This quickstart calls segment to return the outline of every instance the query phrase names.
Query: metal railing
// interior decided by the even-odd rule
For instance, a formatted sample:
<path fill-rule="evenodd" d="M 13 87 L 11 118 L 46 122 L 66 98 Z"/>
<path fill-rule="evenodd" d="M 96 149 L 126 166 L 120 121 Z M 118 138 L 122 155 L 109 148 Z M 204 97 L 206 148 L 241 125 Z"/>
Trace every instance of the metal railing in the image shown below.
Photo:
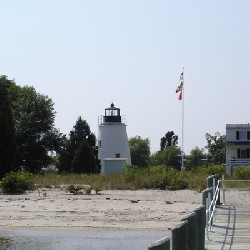
<path fill-rule="evenodd" d="M 215 209 L 219 196 L 220 192 L 220 181 L 219 179 L 216 186 L 215 182 L 215 178 L 213 178 L 213 186 L 212 188 L 213 192 L 213 197 L 211 197 L 211 193 L 209 191 L 208 196 L 208 198 L 206 198 L 206 236 L 208 240 L 209 238 L 209 232 L 211 232 L 211 228 L 215 217 Z"/>
<path fill-rule="evenodd" d="M 99 115 L 98 118 L 98 125 L 100 125 L 104 124 L 104 116 L 103 115 Z M 127 125 L 127 119 L 125 115 L 122 115 L 121 118 L 121 123 Z"/>
<path fill-rule="evenodd" d="M 250 159 L 248 158 L 229 158 L 228 161 L 229 159 L 229 164 L 232 166 L 247 166 L 249 165 L 250 167 Z"/>
<path fill-rule="evenodd" d="M 224 175 L 222 177 L 221 184 L 222 182 L 222 186 L 221 190 L 223 191 L 223 204 L 227 203 L 226 202 L 225 193 L 226 190 L 240 190 L 244 191 L 245 190 L 249 190 L 250 188 L 227 188 L 225 187 L 225 183 L 234 182 L 250 182 L 250 180 L 225 180 Z"/>
<path fill-rule="evenodd" d="M 226 202 L 225 191 L 228 190 L 249 190 L 250 188 L 227 188 L 225 187 L 225 183 L 230 182 L 250 182 L 250 180 L 225 180 L 224 175 L 222 176 L 222 180 L 218 180 L 217 185 L 216 184 L 216 180 L 214 177 L 213 179 L 212 194 L 214 195 L 211 195 L 211 192 L 208 192 L 208 196 L 206 199 L 206 235 L 208 240 L 209 238 L 209 231 L 211 231 L 211 226 L 213 225 L 213 221 L 215 217 L 215 208 L 220 194 L 220 190 L 222 190 L 223 202 L 224 205 Z M 220 187 L 221 184 L 221 189 Z"/>

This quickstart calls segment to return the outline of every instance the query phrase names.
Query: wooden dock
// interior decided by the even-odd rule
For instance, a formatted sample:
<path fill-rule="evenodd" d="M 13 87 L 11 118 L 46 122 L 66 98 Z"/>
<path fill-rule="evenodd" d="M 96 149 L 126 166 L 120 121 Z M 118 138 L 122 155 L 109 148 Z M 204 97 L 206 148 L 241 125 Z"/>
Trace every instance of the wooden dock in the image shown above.
<path fill-rule="evenodd" d="M 216 249 L 225 250 L 250 250 L 250 205 L 242 206 L 244 205 L 221 205 L 216 208 L 215 219 L 213 225 L 209 234 L 209 240 L 207 240 L 205 245 L 207 250 L 218 250 Z"/>

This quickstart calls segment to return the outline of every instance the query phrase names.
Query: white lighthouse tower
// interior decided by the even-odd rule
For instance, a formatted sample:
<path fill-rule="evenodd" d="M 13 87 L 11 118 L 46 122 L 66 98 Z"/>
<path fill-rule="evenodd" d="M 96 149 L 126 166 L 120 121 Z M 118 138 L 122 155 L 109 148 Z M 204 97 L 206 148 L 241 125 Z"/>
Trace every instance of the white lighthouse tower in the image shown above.
<path fill-rule="evenodd" d="M 121 173 L 125 165 L 131 165 L 131 160 L 129 147 L 127 134 L 126 129 L 126 125 L 120 114 L 120 109 L 115 107 L 113 102 L 110 107 L 105 109 L 105 116 L 99 116 L 98 123 L 99 128 L 98 135 L 98 157 L 101 163 L 101 174 L 116 174 Z"/>

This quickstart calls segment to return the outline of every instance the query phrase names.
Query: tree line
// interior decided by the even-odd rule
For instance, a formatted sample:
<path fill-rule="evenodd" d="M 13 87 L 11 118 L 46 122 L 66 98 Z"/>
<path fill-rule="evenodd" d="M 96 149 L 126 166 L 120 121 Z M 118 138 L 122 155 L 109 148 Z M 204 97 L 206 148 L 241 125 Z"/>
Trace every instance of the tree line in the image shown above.
<path fill-rule="evenodd" d="M 0 177 L 11 171 L 25 170 L 34 173 L 39 172 L 42 168 L 51 164 L 55 164 L 60 171 L 80 173 L 80 172 L 89 173 L 97 173 L 99 170 L 99 163 L 97 157 L 97 151 L 95 147 L 96 137 L 91 131 L 87 122 L 80 117 L 77 120 L 75 125 L 68 135 L 62 134 L 55 126 L 55 119 L 56 113 L 54 109 L 54 104 L 51 98 L 45 95 L 36 92 L 35 87 L 26 86 L 22 87 L 17 85 L 14 80 L 10 80 L 5 76 L 0 76 Z"/>
<path fill-rule="evenodd" d="M 131 163 L 136 166 L 143 167 L 153 166 L 160 165 L 164 165 L 172 167 L 176 169 L 181 170 L 181 149 L 178 145 L 178 135 L 175 134 L 174 131 L 168 131 L 160 140 L 160 150 L 152 154 L 150 152 L 150 142 L 148 138 L 144 139 L 139 136 L 134 137 L 129 139 L 129 143 L 131 154 Z M 200 166 L 215 164 L 221 164 L 225 163 L 226 159 L 225 145 L 225 135 L 221 135 L 217 132 L 214 136 L 208 133 L 207 132 L 206 137 L 207 144 L 205 148 L 201 148 L 196 147 L 190 151 L 190 153 L 184 157 L 185 161 L 185 168 L 188 170 L 197 168 Z M 204 150 L 207 149 L 207 152 Z"/>
<path fill-rule="evenodd" d="M 10 80 L 5 76 L 0 76 L 0 178 L 10 171 L 26 170 L 32 173 L 38 172 L 44 167 L 51 165 L 55 165 L 60 172 L 87 173 L 100 173 L 100 163 L 98 159 L 98 150 L 96 147 L 96 137 L 91 131 L 87 121 L 83 119 L 80 115 L 68 135 L 63 134 L 55 126 L 55 121 L 56 113 L 52 99 L 45 95 L 38 93 L 34 87 L 29 86 L 19 87 L 14 80 Z M 160 140 L 160 150 L 152 155 L 150 152 L 150 142 L 148 138 L 144 139 L 138 136 L 129 139 L 132 164 L 139 167 L 146 167 L 152 165 L 167 165 L 179 169 L 180 167 L 180 149 L 178 146 L 178 136 L 172 131 L 168 131 Z M 217 133 L 213 136 L 206 133 L 208 154 L 205 154 L 203 149 L 196 148 L 191 151 L 190 155 L 186 157 L 188 163 L 194 167 L 200 164 L 201 159 L 206 159 L 210 163 L 224 163 L 225 159 L 225 137 Z"/>

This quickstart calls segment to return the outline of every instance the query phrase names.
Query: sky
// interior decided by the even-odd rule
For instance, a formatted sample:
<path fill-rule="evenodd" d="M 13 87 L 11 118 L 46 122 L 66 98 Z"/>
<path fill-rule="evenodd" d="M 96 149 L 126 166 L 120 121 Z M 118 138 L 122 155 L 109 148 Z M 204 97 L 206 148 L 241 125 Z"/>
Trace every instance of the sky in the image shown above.
<path fill-rule="evenodd" d="M 217 132 L 224 136 L 227 123 L 249 123 L 250 91 L 250 27 L 250 0 L 222 0 L 218 1 L 184 0 L 73 0 L 69 1 L 63 0 L 10 0 L 0 2 L 1 13 L 0 18 L 1 37 L 0 42 L 0 75 L 5 75 L 11 80 L 15 80 L 16 84 L 22 86 L 26 85 L 35 87 L 36 91 L 51 98 L 56 112 L 55 127 L 65 134 L 69 134 L 79 116 L 86 120 L 92 132 L 98 135 L 98 115 L 104 115 L 104 109 L 109 107 L 112 102 L 121 110 L 122 115 L 126 116 L 128 138 L 137 136 L 150 139 L 151 153 L 160 150 L 160 139 L 169 131 L 173 131 L 179 138 L 179 146 L 183 145 L 183 151 L 188 154 L 194 147 L 204 148 L 207 144 L 205 137 L 206 133 L 213 135 Z M 184 99 L 180 102 L 175 91 L 179 83 L 179 77 L 184 67 Z M 184 119 L 181 118 L 184 110 Z"/>

